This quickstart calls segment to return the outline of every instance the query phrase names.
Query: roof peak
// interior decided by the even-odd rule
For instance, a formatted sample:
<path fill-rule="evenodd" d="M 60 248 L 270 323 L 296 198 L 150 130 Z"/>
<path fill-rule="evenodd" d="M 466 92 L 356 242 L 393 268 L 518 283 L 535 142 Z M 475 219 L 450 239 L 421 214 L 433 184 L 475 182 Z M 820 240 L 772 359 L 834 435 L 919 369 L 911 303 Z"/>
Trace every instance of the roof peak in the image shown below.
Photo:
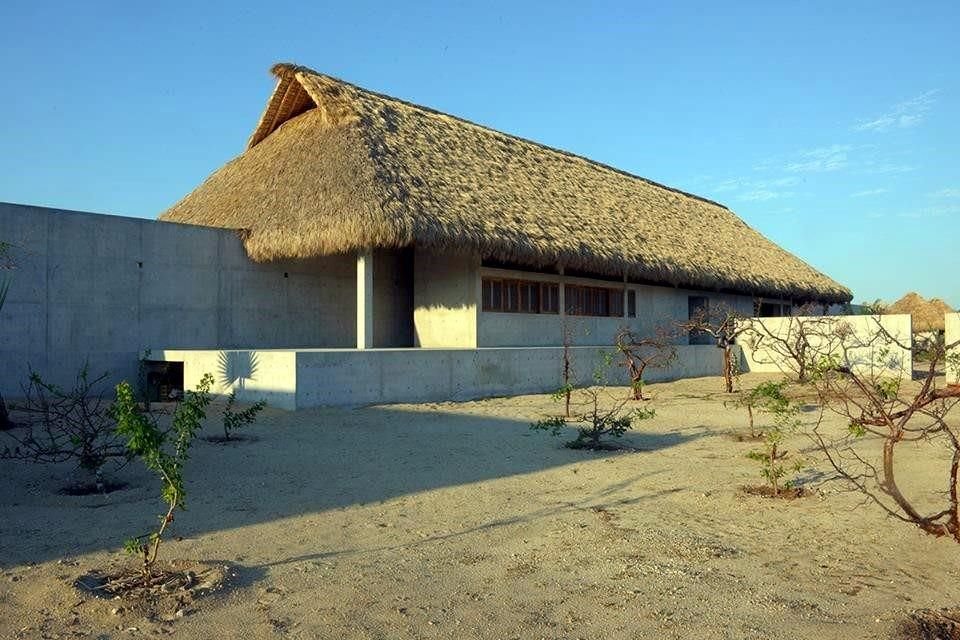
<path fill-rule="evenodd" d="M 285 122 L 309 109 L 309 107 L 298 109 L 295 104 L 297 98 L 290 95 L 292 89 L 289 85 L 296 83 L 316 107 L 316 100 L 297 78 L 297 74 L 307 74 L 386 101 L 395 102 L 431 115 L 449 118 L 459 122 L 511 140 L 534 145 L 540 148 L 608 170 L 671 192 L 726 209 L 730 211 L 729 207 L 717 201 L 655 181 L 586 156 L 486 126 L 462 117 L 366 88 L 334 76 L 320 72 L 308 67 L 289 62 L 279 62 L 271 66 L 270 72 L 278 78 L 278 84 L 265 110 L 257 129 L 251 137 L 248 148 L 256 145 Z M 262 131 L 265 119 L 272 109 L 283 118 L 272 118 L 267 131 Z M 284 101 L 293 108 L 282 109 Z"/>

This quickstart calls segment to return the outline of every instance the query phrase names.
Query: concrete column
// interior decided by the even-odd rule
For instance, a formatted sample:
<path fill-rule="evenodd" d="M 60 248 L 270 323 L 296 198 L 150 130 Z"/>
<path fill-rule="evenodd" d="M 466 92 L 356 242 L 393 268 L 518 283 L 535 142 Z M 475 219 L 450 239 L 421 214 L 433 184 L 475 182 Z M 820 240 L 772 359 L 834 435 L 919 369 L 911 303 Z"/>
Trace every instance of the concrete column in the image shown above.
<path fill-rule="evenodd" d="M 372 250 L 368 249 L 357 252 L 357 273 L 356 328 L 357 349 L 373 348 L 373 254 Z"/>

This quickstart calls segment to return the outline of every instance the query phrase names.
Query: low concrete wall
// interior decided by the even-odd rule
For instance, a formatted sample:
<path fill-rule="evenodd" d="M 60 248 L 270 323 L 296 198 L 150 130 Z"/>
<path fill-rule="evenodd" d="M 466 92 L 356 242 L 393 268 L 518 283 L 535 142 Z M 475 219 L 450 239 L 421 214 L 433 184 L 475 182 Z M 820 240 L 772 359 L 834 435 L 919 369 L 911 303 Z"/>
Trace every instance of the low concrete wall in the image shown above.
<path fill-rule="evenodd" d="M 406 402 L 455 401 L 502 395 L 550 392 L 560 387 L 563 349 L 558 347 L 536 348 L 414 349 L 243 351 L 164 350 L 158 354 L 161 359 L 184 363 L 184 383 L 187 388 L 195 388 L 204 373 L 213 373 L 216 380 L 215 392 L 222 395 L 236 389 L 239 399 L 248 402 L 265 399 L 273 406 L 290 410 L 327 405 L 347 406 Z M 679 346 L 677 359 L 669 369 L 650 370 L 647 381 L 719 375 L 723 354 L 714 346 Z M 590 384 L 599 356 L 597 347 L 573 347 L 572 351 L 573 369 L 577 384 Z M 618 366 L 609 369 L 610 384 L 628 385 L 625 371 Z"/>
<path fill-rule="evenodd" d="M 353 256 L 259 264 L 250 261 L 234 231 L 129 218 L 0 203 L 0 239 L 13 245 L 12 285 L 0 317 L 0 393 L 16 397 L 27 378 L 28 364 L 54 383 L 68 385 L 86 360 L 94 374 L 109 370 L 112 382 L 137 376 L 137 356 L 142 350 L 173 346 L 184 348 L 354 347 L 355 343 L 355 261 Z"/>
<path fill-rule="evenodd" d="M 844 345 L 857 347 L 847 349 L 847 364 L 853 367 L 870 367 L 880 365 L 888 375 L 912 375 L 912 322 L 910 314 L 874 316 L 803 316 L 747 319 L 744 323 L 757 325 L 757 330 L 744 333 L 737 339 L 741 349 L 741 370 L 753 372 L 770 372 L 797 373 L 798 364 L 790 358 L 787 351 L 769 336 L 775 336 L 793 343 L 800 332 L 809 337 L 811 358 L 819 358 L 826 355 L 843 355 Z M 906 348 L 901 347 L 882 337 L 878 324 L 891 336 Z"/>
<path fill-rule="evenodd" d="M 951 353 L 956 354 L 960 357 L 960 313 L 950 313 L 945 315 L 945 339 L 947 346 L 958 342 L 958 346 L 951 350 Z M 947 377 L 948 382 L 956 384 L 960 384 L 960 367 L 956 366 L 948 366 Z"/>

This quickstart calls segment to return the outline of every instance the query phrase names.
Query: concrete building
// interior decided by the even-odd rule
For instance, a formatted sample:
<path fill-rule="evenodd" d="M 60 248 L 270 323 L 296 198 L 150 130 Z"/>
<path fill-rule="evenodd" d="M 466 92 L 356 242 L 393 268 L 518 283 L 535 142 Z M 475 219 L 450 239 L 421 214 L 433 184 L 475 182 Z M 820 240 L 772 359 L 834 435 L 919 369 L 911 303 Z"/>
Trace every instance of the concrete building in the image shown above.
<path fill-rule="evenodd" d="M 726 207 L 577 156 L 376 93 L 297 66 L 276 65 L 278 82 L 245 152 L 214 173 L 203 184 L 161 216 L 161 220 L 240 229 L 248 255 L 261 262 L 335 255 L 357 260 L 357 347 L 443 347 L 542 346 L 559 344 L 564 315 L 578 316 L 593 344 L 603 344 L 625 319 L 644 332 L 656 321 L 686 317 L 691 304 L 714 298 L 752 315 L 756 301 L 769 316 L 801 302 L 842 303 L 852 299 L 849 291 L 751 229 Z"/>
<path fill-rule="evenodd" d="M 0 205 L 0 233 L 20 249 L 20 266 L 4 314 L 17 330 L 0 338 L 0 354 L 15 364 L 0 379 L 0 389 L 11 394 L 26 362 L 69 368 L 85 357 L 128 377 L 139 350 L 226 369 L 239 363 L 259 363 L 261 377 L 223 375 L 224 387 L 257 388 L 292 408 L 348 396 L 362 402 L 470 396 L 556 387 L 557 348 L 565 338 L 581 347 L 610 345 L 621 325 L 643 335 L 687 317 L 698 308 L 722 303 L 746 315 L 780 315 L 803 303 L 847 303 L 851 292 L 753 230 L 726 207 L 577 156 L 376 93 L 295 65 L 276 65 L 278 83 L 245 150 L 154 222 Z M 345 371 L 364 361 L 366 379 L 418 374 L 403 363 L 416 362 L 429 393 L 406 388 L 307 390 L 308 371 Z M 670 375 L 703 375 L 719 369 L 694 336 Z M 498 361 L 517 369 L 495 382 Z M 268 359 L 286 372 L 266 381 Z M 442 383 L 425 380 L 432 368 L 446 376 Z M 266 355 L 266 350 L 288 350 L 288 356 Z M 437 353 L 414 357 L 410 348 Z M 452 372 L 465 366 L 472 375 Z"/>

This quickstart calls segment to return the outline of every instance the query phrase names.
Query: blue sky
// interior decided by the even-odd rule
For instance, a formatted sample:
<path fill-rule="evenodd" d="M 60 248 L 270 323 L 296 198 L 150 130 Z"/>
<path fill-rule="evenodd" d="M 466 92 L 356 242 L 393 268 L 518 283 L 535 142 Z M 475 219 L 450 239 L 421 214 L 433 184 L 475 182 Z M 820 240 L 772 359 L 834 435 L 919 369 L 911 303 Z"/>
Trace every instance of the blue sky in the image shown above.
<path fill-rule="evenodd" d="M 267 68 L 276 61 L 293 61 L 364 86 L 607 163 L 642 176 L 722 202 L 764 234 L 853 289 L 857 300 L 894 299 L 912 289 L 960 308 L 960 37 L 960 2 L 527 3 L 259 3 L 248 9 L 237 3 L 46 3 L 6 0 L 0 7 L 0 59 L 3 71 L 0 120 L 0 200 L 153 218 L 242 149 L 274 84 Z"/>

